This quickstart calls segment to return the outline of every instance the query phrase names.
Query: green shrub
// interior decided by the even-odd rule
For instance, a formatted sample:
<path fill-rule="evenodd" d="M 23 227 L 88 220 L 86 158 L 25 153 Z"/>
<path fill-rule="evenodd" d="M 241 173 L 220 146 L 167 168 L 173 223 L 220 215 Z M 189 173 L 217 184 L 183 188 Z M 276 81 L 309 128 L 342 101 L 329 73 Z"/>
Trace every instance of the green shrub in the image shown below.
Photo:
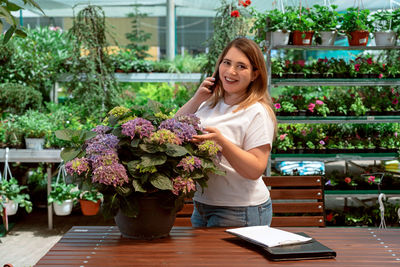
<path fill-rule="evenodd" d="M 15 83 L 5 83 L 0 85 L 0 112 L 7 112 L 15 114 L 20 114 L 24 113 L 28 109 L 40 109 L 42 101 L 42 96 L 40 92 L 31 87 Z"/>

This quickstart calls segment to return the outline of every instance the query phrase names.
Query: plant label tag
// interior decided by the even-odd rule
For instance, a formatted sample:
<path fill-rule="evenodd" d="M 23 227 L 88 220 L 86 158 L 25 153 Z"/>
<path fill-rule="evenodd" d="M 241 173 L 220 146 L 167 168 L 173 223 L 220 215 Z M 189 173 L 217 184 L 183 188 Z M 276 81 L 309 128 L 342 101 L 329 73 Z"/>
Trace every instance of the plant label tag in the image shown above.
<path fill-rule="evenodd" d="M 306 44 L 310 44 L 311 39 L 303 39 L 303 42 L 301 43 Z"/>
<path fill-rule="evenodd" d="M 359 44 L 362 44 L 367 43 L 367 39 L 365 38 L 361 38 L 363 39 L 359 39 Z"/>
<path fill-rule="evenodd" d="M 375 117 L 373 116 L 367 116 L 367 121 L 374 121 L 375 119 Z"/>

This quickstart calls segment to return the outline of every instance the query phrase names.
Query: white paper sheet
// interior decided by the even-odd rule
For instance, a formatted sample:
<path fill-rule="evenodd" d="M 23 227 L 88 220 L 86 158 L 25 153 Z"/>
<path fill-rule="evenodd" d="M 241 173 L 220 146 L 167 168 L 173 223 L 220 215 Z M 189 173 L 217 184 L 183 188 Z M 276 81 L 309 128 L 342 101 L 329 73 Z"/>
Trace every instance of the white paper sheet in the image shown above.
<path fill-rule="evenodd" d="M 249 227 L 243 227 L 231 229 L 227 229 L 226 232 L 233 234 L 249 241 L 261 245 L 269 247 L 273 247 L 294 244 L 304 243 L 309 242 L 313 238 L 304 237 L 300 235 L 267 226 L 251 226 Z"/>

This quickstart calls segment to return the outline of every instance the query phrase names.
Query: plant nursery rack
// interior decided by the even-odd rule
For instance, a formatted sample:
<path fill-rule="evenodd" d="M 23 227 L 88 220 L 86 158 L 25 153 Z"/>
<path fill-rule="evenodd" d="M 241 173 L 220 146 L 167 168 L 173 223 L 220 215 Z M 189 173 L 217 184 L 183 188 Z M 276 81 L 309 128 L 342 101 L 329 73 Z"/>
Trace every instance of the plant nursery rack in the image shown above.
<path fill-rule="evenodd" d="M 294 123 L 305 123 L 309 124 L 322 123 L 336 124 L 345 123 L 355 123 L 359 124 L 370 123 L 400 123 L 400 116 L 395 116 L 389 115 L 391 116 L 329 116 L 325 117 L 319 116 L 277 116 L 278 122 L 283 124 Z"/>

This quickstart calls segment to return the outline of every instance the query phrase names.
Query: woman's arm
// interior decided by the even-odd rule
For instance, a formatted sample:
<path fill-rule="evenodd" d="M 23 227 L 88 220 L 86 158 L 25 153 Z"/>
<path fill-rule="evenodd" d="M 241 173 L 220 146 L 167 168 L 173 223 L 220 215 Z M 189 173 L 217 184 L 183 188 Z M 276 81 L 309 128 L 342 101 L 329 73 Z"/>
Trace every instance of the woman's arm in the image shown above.
<path fill-rule="evenodd" d="M 212 95 L 212 91 L 208 88 L 214 84 L 214 80 L 216 80 L 212 77 L 207 77 L 200 85 L 195 94 L 191 99 L 187 102 L 176 112 L 175 116 L 185 115 L 186 114 L 192 114 L 196 112 L 201 104 L 202 103 L 208 99 Z"/>
<path fill-rule="evenodd" d="M 242 149 L 225 138 L 217 128 L 213 127 L 208 127 L 204 129 L 209 133 L 206 134 L 193 136 L 193 140 L 198 142 L 206 140 L 213 140 L 219 144 L 222 148 L 222 152 L 223 156 L 227 159 L 231 166 L 242 176 L 248 179 L 255 180 L 259 178 L 263 173 L 266 169 L 271 147 L 269 144 L 260 146 L 246 151 Z"/>

